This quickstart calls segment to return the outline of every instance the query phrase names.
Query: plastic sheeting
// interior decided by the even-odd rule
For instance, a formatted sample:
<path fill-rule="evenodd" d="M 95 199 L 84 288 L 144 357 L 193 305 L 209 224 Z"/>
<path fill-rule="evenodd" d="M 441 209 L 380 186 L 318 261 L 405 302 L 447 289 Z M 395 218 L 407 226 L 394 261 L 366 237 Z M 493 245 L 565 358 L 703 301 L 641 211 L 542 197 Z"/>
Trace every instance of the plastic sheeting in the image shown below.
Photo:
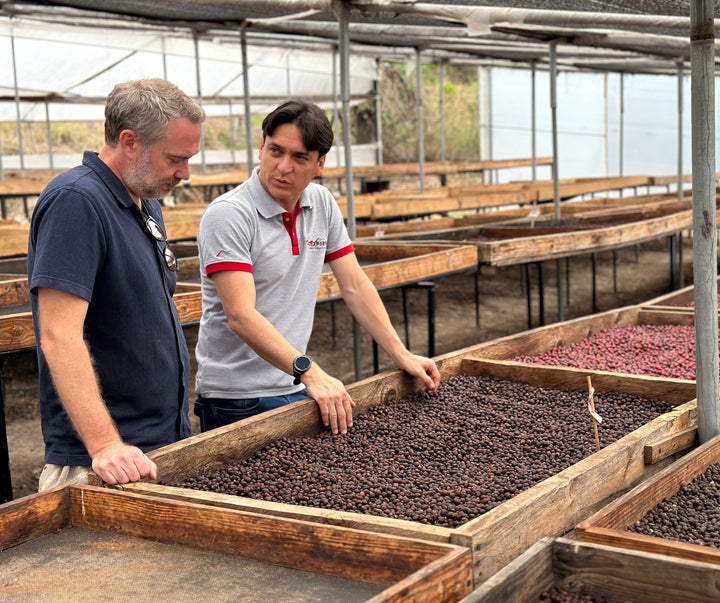
<path fill-rule="evenodd" d="M 17 76 L 17 93 L 20 99 L 20 118 L 24 121 L 46 121 L 48 111 L 52 121 L 103 120 L 103 100 L 117 82 L 147 77 L 165 77 L 193 96 L 201 96 L 209 115 L 243 115 L 244 86 L 240 34 L 195 41 L 188 31 L 147 27 L 135 23 L 132 28 L 90 27 L 43 23 L 25 19 L 0 18 L 0 66 L 0 121 L 15 121 L 17 117 L 14 81 Z M 332 101 L 340 84 L 333 85 L 333 74 L 339 78 L 337 59 L 330 44 L 304 48 L 302 44 L 268 40 L 262 44 L 248 44 L 248 71 L 252 113 L 262 113 L 290 95 L 310 98 L 322 104 Z M 351 56 L 351 96 L 358 98 L 373 94 L 377 71 L 376 60 L 366 56 Z M 196 66 L 196 47 L 199 64 L 199 81 Z M 49 101 L 47 109 L 44 98 L 57 98 Z M 15 71 L 12 65 L 14 45 Z"/>

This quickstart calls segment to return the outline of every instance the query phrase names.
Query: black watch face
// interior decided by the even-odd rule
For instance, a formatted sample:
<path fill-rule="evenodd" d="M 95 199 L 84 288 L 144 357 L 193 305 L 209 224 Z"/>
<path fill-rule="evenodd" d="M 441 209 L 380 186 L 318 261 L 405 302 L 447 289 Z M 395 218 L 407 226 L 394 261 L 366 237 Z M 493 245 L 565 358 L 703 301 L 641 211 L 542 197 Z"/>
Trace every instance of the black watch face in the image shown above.
<path fill-rule="evenodd" d="M 301 356 L 295 359 L 295 367 L 297 371 L 302 372 L 307 371 L 310 367 L 311 363 L 311 359 L 305 356 Z"/>

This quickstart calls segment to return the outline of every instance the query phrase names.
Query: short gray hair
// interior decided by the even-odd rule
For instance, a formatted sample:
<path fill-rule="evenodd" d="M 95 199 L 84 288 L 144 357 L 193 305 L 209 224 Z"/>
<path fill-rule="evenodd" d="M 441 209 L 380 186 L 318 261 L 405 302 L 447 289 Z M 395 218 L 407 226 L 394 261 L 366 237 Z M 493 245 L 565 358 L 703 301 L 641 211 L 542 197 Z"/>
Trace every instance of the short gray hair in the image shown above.
<path fill-rule="evenodd" d="M 105 109 L 105 143 L 113 147 L 118 145 L 120 133 L 124 130 L 133 130 L 143 144 L 151 145 L 165 138 L 169 122 L 176 119 L 186 118 L 193 124 L 202 124 L 206 117 L 205 112 L 199 104 L 174 85 L 164 79 L 146 79 L 117 84 L 107 98 Z"/>

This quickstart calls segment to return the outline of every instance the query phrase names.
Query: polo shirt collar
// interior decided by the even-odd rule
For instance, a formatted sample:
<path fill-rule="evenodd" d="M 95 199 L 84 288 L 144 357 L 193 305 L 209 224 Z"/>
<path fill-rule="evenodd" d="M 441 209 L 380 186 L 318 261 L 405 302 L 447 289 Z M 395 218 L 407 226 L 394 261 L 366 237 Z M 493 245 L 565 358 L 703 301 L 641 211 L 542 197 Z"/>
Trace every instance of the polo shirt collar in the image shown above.
<path fill-rule="evenodd" d="M 89 151 L 85 151 L 83 157 L 83 165 L 94 171 L 100 179 L 107 187 L 120 206 L 127 208 L 132 207 L 136 205 L 123 183 L 117 176 L 103 161 L 99 159 L 98 153 Z"/>
<path fill-rule="evenodd" d="M 251 197 L 255 205 L 258 212 L 262 217 L 267 219 L 287 213 L 267 192 L 260 182 L 258 175 L 259 167 L 255 167 L 247 183 Z M 311 202 L 305 189 L 300 196 L 299 205 L 302 209 L 311 207 Z"/>

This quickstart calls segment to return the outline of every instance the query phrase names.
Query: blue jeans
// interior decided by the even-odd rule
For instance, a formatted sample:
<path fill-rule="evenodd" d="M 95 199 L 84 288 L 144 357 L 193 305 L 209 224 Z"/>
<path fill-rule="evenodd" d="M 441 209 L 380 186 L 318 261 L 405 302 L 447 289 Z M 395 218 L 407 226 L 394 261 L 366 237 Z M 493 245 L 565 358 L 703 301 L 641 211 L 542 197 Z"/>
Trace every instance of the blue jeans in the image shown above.
<path fill-rule="evenodd" d="M 241 420 L 309 397 L 308 390 L 304 389 L 298 392 L 289 395 L 244 399 L 203 398 L 200 394 L 194 404 L 194 414 L 200 418 L 201 431 L 203 432 Z"/>

